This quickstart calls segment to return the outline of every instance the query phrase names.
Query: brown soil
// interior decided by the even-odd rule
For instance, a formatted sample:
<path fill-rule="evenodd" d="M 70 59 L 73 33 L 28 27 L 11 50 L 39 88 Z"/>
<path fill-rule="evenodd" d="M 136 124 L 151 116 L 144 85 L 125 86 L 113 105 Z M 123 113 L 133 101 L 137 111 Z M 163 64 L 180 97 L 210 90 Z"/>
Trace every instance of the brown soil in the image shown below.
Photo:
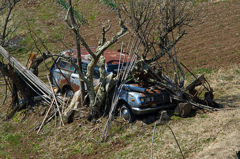
<path fill-rule="evenodd" d="M 239 9 L 240 5 L 240 1 L 236 1 L 228 2 L 224 2 L 210 3 L 204 10 L 204 14 L 203 23 L 199 22 L 196 26 L 187 29 L 188 34 L 178 43 L 177 48 L 179 49 L 178 54 L 179 60 L 188 66 L 192 70 L 196 68 L 207 68 L 213 70 L 223 67 L 224 69 L 230 65 L 239 63 L 240 59 L 240 14 Z"/>

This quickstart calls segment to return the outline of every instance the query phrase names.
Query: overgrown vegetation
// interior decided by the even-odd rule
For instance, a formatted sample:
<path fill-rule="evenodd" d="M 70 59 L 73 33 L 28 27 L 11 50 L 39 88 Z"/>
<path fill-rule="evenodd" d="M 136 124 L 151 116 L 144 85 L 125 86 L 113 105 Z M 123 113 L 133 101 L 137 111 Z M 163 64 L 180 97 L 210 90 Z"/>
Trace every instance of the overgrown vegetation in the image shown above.
<path fill-rule="evenodd" d="M 23 114 L 19 113 L 13 117 L 13 120 L 9 121 L 1 122 L 0 127 L 0 158 L 22 158 L 32 156 L 36 156 L 39 158 L 50 158 L 57 153 L 60 158 L 65 158 L 69 156 L 93 157 L 95 156 L 105 158 L 130 158 L 133 156 L 137 158 L 148 158 L 151 150 L 150 146 L 152 135 L 153 125 L 147 125 L 139 122 L 132 124 L 126 124 L 120 119 L 115 119 L 112 127 L 109 133 L 109 138 L 106 143 L 100 143 L 100 134 L 106 119 L 101 119 L 94 125 L 83 119 L 77 120 L 72 124 L 68 125 L 63 128 L 54 127 L 54 120 L 46 125 L 40 135 L 28 132 L 36 123 L 43 119 L 34 113 L 35 118 L 31 118 L 29 114 L 26 120 L 21 121 Z M 172 127 L 183 150 L 185 157 L 192 158 L 199 158 L 204 157 L 209 158 L 217 156 L 234 157 L 233 151 L 238 151 L 239 136 L 235 129 L 239 127 L 239 117 L 237 116 L 238 110 L 234 111 L 202 114 L 192 118 L 180 118 L 178 115 L 172 116 L 172 121 L 168 124 Z M 197 68 L 192 72 L 197 75 L 205 73 L 215 91 L 214 94 L 218 101 L 236 106 L 239 106 L 239 76 L 240 69 L 236 66 L 230 68 L 213 70 L 206 68 L 201 69 Z M 159 158 L 180 158 L 181 156 L 175 142 L 168 129 L 163 126 L 157 126 L 156 134 L 154 142 L 154 157 Z M 24 59 L 28 56 L 27 52 L 31 50 L 24 47 L 20 47 L 15 50 L 13 54 Z M 2 121 L 6 115 L 6 109 L 9 105 L 9 100 L 6 105 L 0 107 L 1 112 L 0 117 Z M 188 73 L 185 78 L 190 82 L 195 78 Z M 34 19 L 31 24 L 34 29 L 37 25 L 38 19 Z M 30 45 L 31 38 L 27 39 L 25 36 L 24 45 Z M 223 146 L 227 139 L 233 145 Z M 45 33 L 39 31 L 38 35 L 42 35 L 46 38 Z M 214 148 L 223 150 L 222 152 L 214 151 Z M 46 62 L 50 67 L 52 62 Z M 230 146 L 232 151 L 226 151 Z M 36 107 L 33 112 L 38 113 Z M 44 43 L 49 45 L 50 40 Z M 55 32 L 54 34 L 58 37 L 60 36 Z M 62 30 L 66 29 L 63 24 Z M 24 52 L 26 57 L 22 57 Z M 42 73 L 43 76 L 47 73 Z M 193 78 L 190 81 L 189 77 Z"/>

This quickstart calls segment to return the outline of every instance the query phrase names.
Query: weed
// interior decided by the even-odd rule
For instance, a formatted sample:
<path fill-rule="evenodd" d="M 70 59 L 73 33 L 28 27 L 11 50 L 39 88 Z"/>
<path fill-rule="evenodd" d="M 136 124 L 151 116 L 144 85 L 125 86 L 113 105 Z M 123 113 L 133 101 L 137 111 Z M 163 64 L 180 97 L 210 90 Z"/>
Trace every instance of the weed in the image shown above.
<path fill-rule="evenodd" d="M 235 70 L 236 74 L 240 74 L 240 71 L 239 70 Z"/>
<path fill-rule="evenodd" d="M 208 138 L 203 140 L 203 143 L 209 143 L 211 141 L 216 139 L 216 137 L 210 137 Z"/>
<path fill-rule="evenodd" d="M 7 133 L 9 133 L 12 129 L 14 132 L 15 129 L 11 123 L 5 123 L 3 126 L 4 132 Z"/>
<path fill-rule="evenodd" d="M 2 113 L 0 116 L 0 118 L 4 118 L 6 115 L 6 113 Z"/>
<path fill-rule="evenodd" d="M 17 115 L 13 116 L 13 120 L 16 122 L 19 122 L 21 120 L 19 120 Z"/>
<path fill-rule="evenodd" d="M 191 72 L 194 74 L 205 74 L 203 73 L 209 74 L 213 72 L 209 69 L 207 68 L 200 68 L 202 69 L 197 69 Z M 188 74 L 190 74 L 189 72 Z"/>
<path fill-rule="evenodd" d="M 23 137 L 19 134 L 15 133 L 13 134 L 9 134 L 5 137 L 4 142 L 8 142 L 9 143 L 13 146 L 20 146 L 21 142 L 22 142 L 21 137 Z"/>
<path fill-rule="evenodd" d="M 95 15 L 91 15 L 90 18 L 90 20 L 95 20 Z"/>
<path fill-rule="evenodd" d="M 79 13 L 73 6 L 72 10 L 73 8 L 73 15 L 76 19 L 78 22 L 78 23 L 82 24 L 86 23 L 85 22 L 83 14 Z M 57 4 L 58 3 L 63 6 L 64 9 L 68 10 L 68 3 L 64 0 L 57 0 Z"/>
<path fill-rule="evenodd" d="M 176 121 L 182 120 L 183 119 L 179 116 L 173 115 L 171 118 L 171 120 Z"/>
<path fill-rule="evenodd" d="M 108 7 L 112 8 L 116 8 L 117 6 L 117 5 L 114 0 L 103 0 L 102 3 L 107 5 Z"/>
<path fill-rule="evenodd" d="M 206 118 L 210 117 L 206 114 L 202 114 L 198 116 L 201 118 Z"/>
<path fill-rule="evenodd" d="M 228 76 L 225 78 L 227 82 L 228 81 L 232 81 L 234 78 L 235 77 L 231 75 L 229 76 Z"/>

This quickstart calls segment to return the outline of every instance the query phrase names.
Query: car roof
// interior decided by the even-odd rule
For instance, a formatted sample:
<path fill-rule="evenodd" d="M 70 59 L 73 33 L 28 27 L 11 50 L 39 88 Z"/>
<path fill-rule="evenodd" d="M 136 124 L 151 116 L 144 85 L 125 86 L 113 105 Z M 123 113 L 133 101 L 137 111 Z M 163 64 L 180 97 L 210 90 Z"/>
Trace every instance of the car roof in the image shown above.
<path fill-rule="evenodd" d="M 119 63 L 120 53 L 121 55 L 121 63 L 127 62 L 129 56 L 127 54 L 118 52 L 117 51 L 109 50 L 105 50 L 103 54 L 103 55 L 105 58 L 105 63 L 108 64 L 117 64 Z M 89 63 L 90 61 L 88 59 L 90 55 L 88 51 L 87 52 L 86 48 L 81 48 L 81 58 L 83 62 Z M 62 52 L 62 54 L 67 55 L 65 56 L 69 56 L 70 52 L 72 55 L 72 57 L 76 58 L 77 56 L 77 49 L 73 49 L 71 50 L 67 50 Z M 97 48 L 98 47 L 90 47 L 91 51 L 95 53 Z"/>

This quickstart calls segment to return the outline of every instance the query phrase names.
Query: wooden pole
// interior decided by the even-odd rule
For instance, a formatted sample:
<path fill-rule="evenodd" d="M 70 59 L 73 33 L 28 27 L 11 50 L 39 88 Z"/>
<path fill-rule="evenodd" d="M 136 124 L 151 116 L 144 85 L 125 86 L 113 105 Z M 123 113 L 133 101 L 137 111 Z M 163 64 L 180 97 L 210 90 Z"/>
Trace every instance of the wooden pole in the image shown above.
<path fill-rule="evenodd" d="M 61 112 L 59 108 L 58 102 L 55 96 L 55 94 L 52 88 L 51 86 L 51 88 L 52 94 L 56 103 L 58 111 L 60 116 L 60 120 L 61 120 L 63 126 L 64 126 L 63 119 L 62 121 L 62 116 Z M 48 75 L 47 76 L 49 83 L 51 83 Z"/>
<path fill-rule="evenodd" d="M 45 116 L 39 129 L 37 133 L 38 135 L 41 129 L 44 124 L 45 121 L 53 105 L 54 101 L 53 99 L 49 109 L 48 110 L 47 114 Z"/>

